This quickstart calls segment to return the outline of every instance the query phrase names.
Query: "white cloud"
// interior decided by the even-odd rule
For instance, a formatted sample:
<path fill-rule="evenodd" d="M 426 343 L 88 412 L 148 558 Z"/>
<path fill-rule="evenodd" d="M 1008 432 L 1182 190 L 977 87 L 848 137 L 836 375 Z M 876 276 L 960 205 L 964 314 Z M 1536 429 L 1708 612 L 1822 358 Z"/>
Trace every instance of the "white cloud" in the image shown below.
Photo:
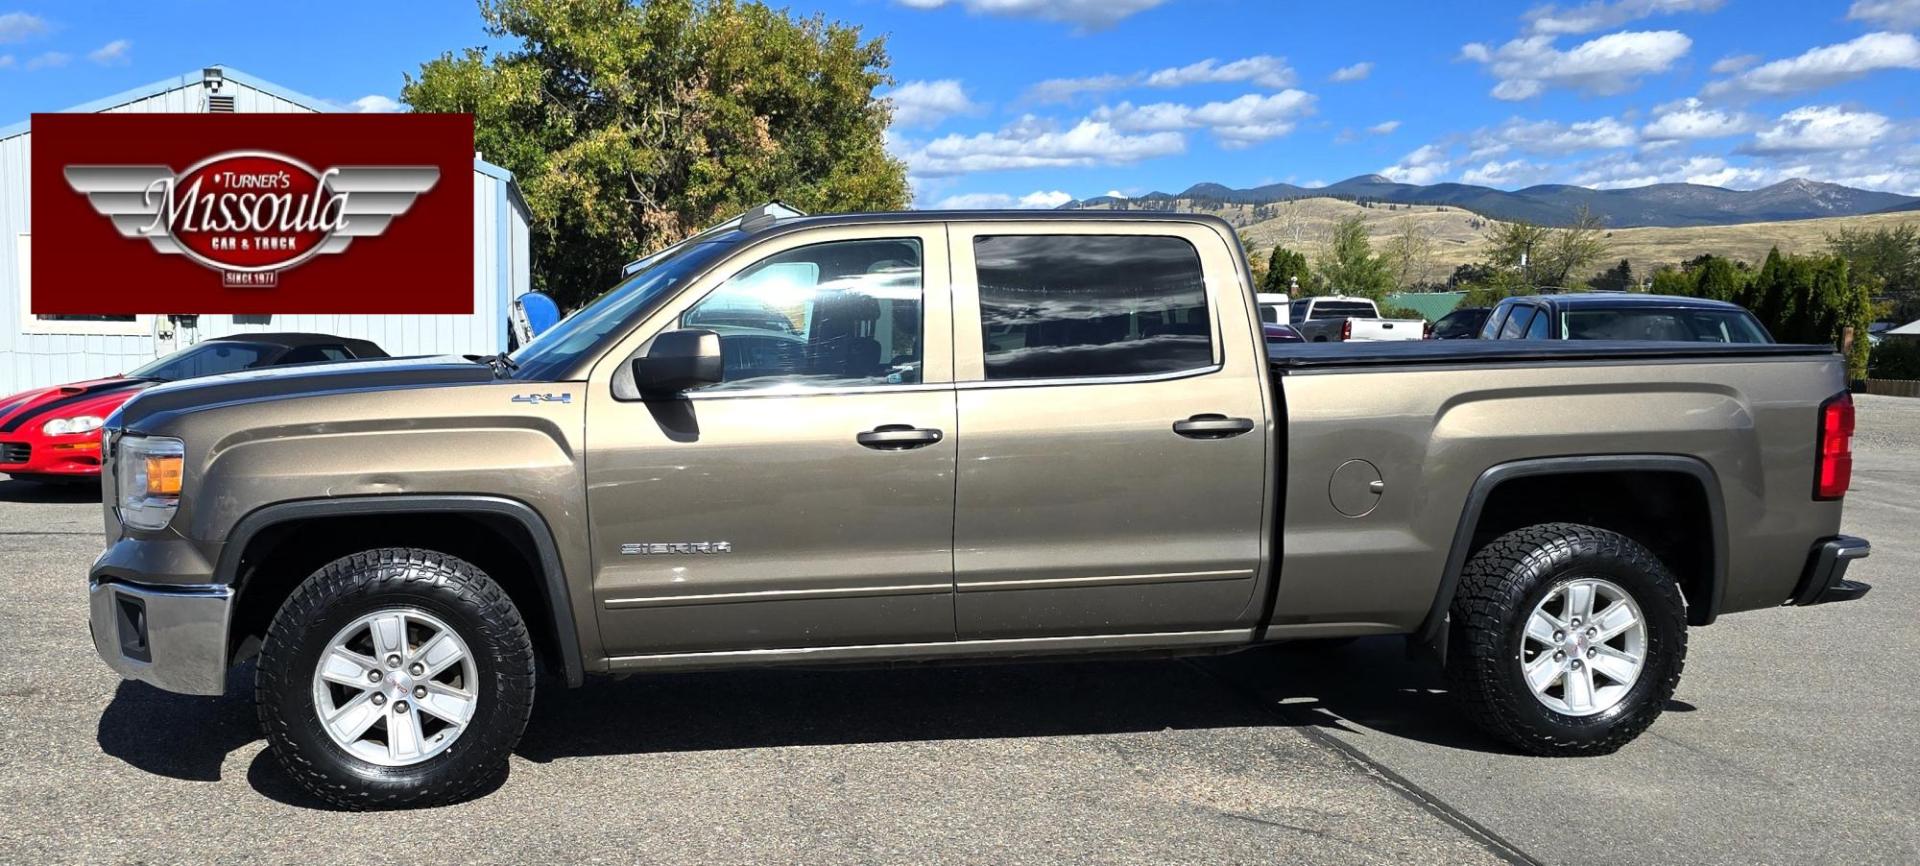
<path fill-rule="evenodd" d="M 1106 197 L 1125 200 L 1132 198 L 1118 189 L 1114 189 L 1108 191 L 1105 195 Z"/>
<path fill-rule="evenodd" d="M 1692 12 L 1713 12 L 1723 5 L 1726 0 L 1618 0 L 1612 3 L 1595 0 L 1581 5 L 1564 8 L 1551 4 L 1534 8 L 1525 14 L 1531 31 L 1536 34 L 1553 35 L 1580 34 L 1615 27 L 1650 16 Z"/>
<path fill-rule="evenodd" d="M 1886 27 L 1905 30 L 1920 29 L 1920 0 L 1857 0 L 1850 7 L 1847 16 L 1848 20 L 1859 20 Z"/>
<path fill-rule="evenodd" d="M 1394 132 L 1402 125 L 1400 120 L 1389 120 L 1367 127 L 1367 132 L 1378 135 L 1386 135 Z"/>
<path fill-rule="evenodd" d="M 1295 73 L 1282 58 L 1265 54 L 1223 64 L 1213 59 L 1208 59 L 1184 67 L 1164 69 L 1147 75 L 1144 84 L 1149 87 L 1173 88 L 1210 83 L 1231 83 L 1248 82 L 1266 89 L 1278 89 L 1287 87 L 1295 82 Z"/>
<path fill-rule="evenodd" d="M 1755 119 L 1743 113 L 1708 108 L 1698 98 L 1689 98 L 1655 107 L 1655 118 L 1642 129 L 1643 136 L 1651 141 L 1690 140 L 1718 138 L 1741 134 L 1752 130 L 1756 124 Z"/>
<path fill-rule="evenodd" d="M 1074 201 L 1074 197 L 1063 191 L 1035 191 L 1019 198 L 1003 193 L 973 193 L 948 196 L 937 203 L 935 208 L 945 210 L 988 209 L 1053 209 Z"/>
<path fill-rule="evenodd" d="M 102 65 L 125 65 L 130 63 L 131 41 L 124 39 L 116 39 L 89 53 L 88 58 L 95 63 Z"/>
<path fill-rule="evenodd" d="M 971 135 L 952 134 L 917 145 L 896 139 L 893 151 L 905 161 L 911 174 L 937 176 L 974 172 L 1032 168 L 1058 168 L 1133 164 L 1147 159 L 1177 154 L 1186 151 L 1185 135 L 1169 131 L 1138 135 L 1128 134 L 1108 122 L 1086 119 L 1063 131 L 1053 123 L 1030 115 L 996 132 Z"/>
<path fill-rule="evenodd" d="M 1214 58 L 1181 67 L 1173 67 L 1124 75 L 1108 74 L 1087 77 L 1050 79 L 1030 87 L 1025 95 L 1026 101 L 1043 104 L 1068 102 L 1082 94 L 1110 92 L 1137 87 L 1149 87 L 1167 89 L 1213 83 L 1250 83 L 1268 89 L 1282 89 L 1294 83 L 1296 75 L 1283 58 L 1267 55 L 1258 55 L 1222 64 Z"/>
<path fill-rule="evenodd" d="M 934 9 L 952 5 L 964 7 L 969 13 L 1046 20 L 1073 24 L 1083 30 L 1103 29 L 1140 12 L 1162 5 L 1167 0 L 895 0 L 901 5 L 919 9 Z"/>
<path fill-rule="evenodd" d="M 1094 120 L 1111 123 L 1116 129 L 1131 132 L 1169 131 L 1202 128 L 1210 129 L 1224 147 L 1235 148 L 1286 135 L 1294 129 L 1299 117 L 1312 113 L 1316 99 L 1314 95 L 1294 88 L 1273 94 L 1248 94 L 1233 100 L 1196 106 L 1174 103 L 1160 103 L 1138 106 L 1126 102 L 1097 109 L 1092 116 Z"/>
<path fill-rule="evenodd" d="M 1370 62 L 1361 62 L 1338 69 L 1329 77 L 1332 82 L 1349 82 L 1363 80 L 1370 76 L 1374 63 Z"/>
<path fill-rule="evenodd" d="M 1920 69 L 1920 40 L 1909 34 L 1881 32 L 1868 34 L 1847 42 L 1812 49 L 1796 57 L 1773 61 L 1731 78 L 1709 84 L 1705 91 L 1710 95 L 1733 93 L 1780 95 L 1823 88 L 1859 77 L 1875 71 L 1891 69 Z"/>
<path fill-rule="evenodd" d="M 1837 106 L 1803 106 L 1780 115 L 1777 123 L 1756 133 L 1752 142 L 1743 149 L 1747 152 L 1761 154 L 1799 153 L 1854 150 L 1868 147 L 1886 137 L 1894 129 L 1888 118 L 1874 112 L 1848 110 Z"/>
<path fill-rule="evenodd" d="M 1441 178 L 1452 167 L 1444 149 L 1430 143 L 1410 153 L 1394 165 L 1382 169 L 1380 173 L 1393 181 L 1419 185 L 1429 184 Z"/>
<path fill-rule="evenodd" d="M 12 55 L 8 54 L 6 55 L 0 55 L 0 69 L 10 68 L 15 64 L 15 59 Z"/>
<path fill-rule="evenodd" d="M 912 81 L 899 86 L 884 96 L 893 104 L 893 125 L 904 128 L 933 127 L 953 116 L 979 113 L 983 108 L 969 98 L 960 81 L 951 79 L 929 81 Z"/>
<path fill-rule="evenodd" d="M 71 60 L 71 55 L 56 51 L 49 51 L 36 56 L 26 61 L 24 67 L 29 70 L 36 70 L 65 67 Z"/>
<path fill-rule="evenodd" d="M 1620 93 L 1632 88 L 1642 76 L 1667 71 L 1691 50 L 1692 39 L 1676 31 L 1631 31 L 1604 35 L 1563 52 L 1554 47 L 1554 37 L 1541 35 L 1512 40 L 1496 49 L 1475 42 L 1462 47 L 1460 58 L 1484 64 L 1499 81 L 1491 92 L 1495 98 L 1511 101 L 1529 99 L 1552 87 L 1567 88 L 1603 95 Z"/>
<path fill-rule="evenodd" d="M 26 12 L 11 12 L 0 15 L 0 43 L 20 42 L 47 32 L 48 28 L 44 19 Z"/>
<path fill-rule="evenodd" d="M 1729 188 L 1756 188 L 1772 182 L 1772 172 L 1766 169 L 1734 166 L 1729 164 L 1723 159 L 1711 156 L 1696 156 L 1688 159 L 1676 169 L 1671 170 L 1669 177 L 1688 183 Z"/>
<path fill-rule="evenodd" d="M 1505 153 L 1511 150 L 1540 154 L 1564 154 L 1593 149 L 1617 149 L 1630 147 L 1639 141 L 1638 132 L 1631 126 L 1611 117 L 1568 123 L 1550 120 L 1529 121 L 1513 118 L 1495 127 L 1477 130 L 1470 139 L 1473 149 L 1468 158 L 1476 160 Z"/>
<path fill-rule="evenodd" d="M 1762 59 L 1759 55 L 1751 54 L 1726 56 L 1712 64 L 1710 71 L 1715 74 L 1733 74 L 1749 68 L 1758 63 Z"/>
<path fill-rule="evenodd" d="M 390 113 L 403 111 L 404 107 L 401 103 L 384 95 L 372 94 L 355 99 L 350 105 L 353 111 L 359 113 Z"/>
<path fill-rule="evenodd" d="M 1471 167 L 1461 173 L 1459 181 L 1469 184 L 1502 187 L 1518 187 L 1532 184 L 1547 173 L 1549 167 L 1520 159 L 1505 162 L 1489 161 L 1477 167 Z"/>

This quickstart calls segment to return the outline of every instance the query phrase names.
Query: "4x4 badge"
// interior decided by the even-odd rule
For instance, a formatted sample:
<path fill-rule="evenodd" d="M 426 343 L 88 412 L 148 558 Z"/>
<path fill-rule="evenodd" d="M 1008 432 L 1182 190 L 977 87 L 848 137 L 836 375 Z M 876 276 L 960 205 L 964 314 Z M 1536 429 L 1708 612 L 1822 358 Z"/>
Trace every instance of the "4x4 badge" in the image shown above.
<path fill-rule="evenodd" d="M 511 398 L 513 402 L 534 404 L 551 403 L 570 404 L 572 397 L 571 393 L 553 394 L 542 394 L 536 393 L 532 394 L 517 395 Z"/>

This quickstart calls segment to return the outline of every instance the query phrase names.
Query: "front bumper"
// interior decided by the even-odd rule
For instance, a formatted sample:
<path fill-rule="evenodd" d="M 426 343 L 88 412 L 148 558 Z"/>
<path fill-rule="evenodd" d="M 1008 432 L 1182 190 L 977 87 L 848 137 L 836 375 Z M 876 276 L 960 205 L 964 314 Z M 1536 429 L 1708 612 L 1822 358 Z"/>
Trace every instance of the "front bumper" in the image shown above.
<path fill-rule="evenodd" d="M 97 652 L 108 666 L 125 678 L 140 680 L 167 691 L 197 695 L 221 695 L 225 690 L 229 622 L 232 606 L 232 589 L 225 585 L 210 585 L 158 587 L 108 579 L 96 579 L 90 583 L 90 625 Z"/>
<path fill-rule="evenodd" d="M 1851 561 L 1866 558 L 1871 550 L 1868 540 L 1850 536 L 1837 536 L 1817 544 L 1811 552 L 1808 564 L 1800 582 L 1788 604 L 1805 606 L 1856 600 L 1864 596 L 1872 588 L 1869 584 L 1844 579 Z"/>

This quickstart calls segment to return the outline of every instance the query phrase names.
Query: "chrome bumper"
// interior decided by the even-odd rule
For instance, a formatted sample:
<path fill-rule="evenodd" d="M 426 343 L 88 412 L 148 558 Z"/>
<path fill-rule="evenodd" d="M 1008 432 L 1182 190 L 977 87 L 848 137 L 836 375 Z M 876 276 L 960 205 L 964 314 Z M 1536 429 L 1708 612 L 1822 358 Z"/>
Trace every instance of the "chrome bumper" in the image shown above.
<path fill-rule="evenodd" d="M 90 626 L 97 652 L 108 666 L 125 678 L 140 680 L 167 691 L 197 695 L 221 695 L 225 690 L 227 668 L 227 645 L 232 589 L 223 585 L 156 587 L 117 581 L 93 581 L 90 586 Z"/>

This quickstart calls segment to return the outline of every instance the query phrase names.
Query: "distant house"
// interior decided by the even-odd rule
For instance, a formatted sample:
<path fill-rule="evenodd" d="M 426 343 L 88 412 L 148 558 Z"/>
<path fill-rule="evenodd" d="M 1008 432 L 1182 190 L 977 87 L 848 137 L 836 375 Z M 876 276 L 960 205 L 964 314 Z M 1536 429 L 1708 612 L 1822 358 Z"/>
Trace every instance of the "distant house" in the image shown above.
<path fill-rule="evenodd" d="M 1899 327 L 1887 330 L 1881 335 L 1886 339 L 1898 340 L 1905 342 L 1920 342 L 1920 320 L 1915 320 Z"/>

